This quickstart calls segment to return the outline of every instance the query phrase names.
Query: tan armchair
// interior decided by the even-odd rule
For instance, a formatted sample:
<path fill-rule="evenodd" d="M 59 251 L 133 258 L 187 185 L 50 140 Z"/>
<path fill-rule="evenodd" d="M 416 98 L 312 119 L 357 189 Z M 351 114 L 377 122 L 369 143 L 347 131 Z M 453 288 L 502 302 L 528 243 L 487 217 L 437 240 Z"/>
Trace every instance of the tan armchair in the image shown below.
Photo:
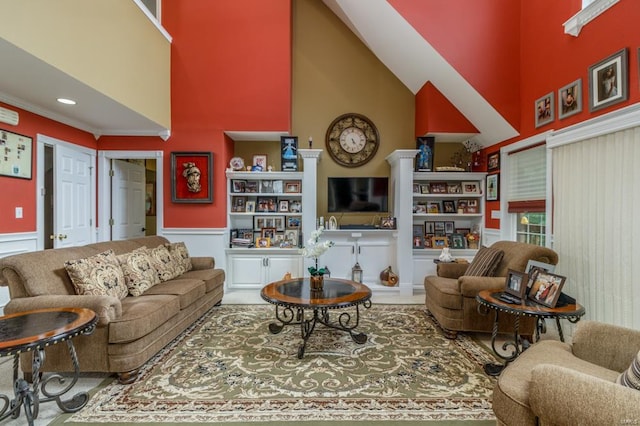
<path fill-rule="evenodd" d="M 537 426 L 542 425 L 571 425 L 590 426 L 636 424 L 640 421 L 640 390 L 615 383 L 622 372 L 628 369 L 640 350 L 640 331 L 593 321 L 579 321 L 570 345 L 554 340 L 544 340 L 534 344 L 503 370 L 494 388 L 492 406 L 499 425 Z"/>
<path fill-rule="evenodd" d="M 476 297 L 480 290 L 504 288 L 505 280 L 509 270 L 524 271 L 529 260 L 547 263 L 555 265 L 558 261 L 558 256 L 556 252 L 548 248 L 535 245 L 510 241 L 498 241 L 490 247 L 501 250 L 505 253 L 493 276 L 465 276 L 464 273 L 470 264 L 446 263 L 437 264 L 437 276 L 427 276 L 424 281 L 425 293 L 425 303 L 427 308 L 438 322 L 444 331 L 446 336 L 453 339 L 461 331 L 484 332 L 492 332 L 494 317 L 492 313 L 485 315 L 478 313 Z M 535 317 L 520 317 L 520 335 L 533 335 L 535 324 Z M 500 315 L 499 332 L 513 332 L 513 319 L 510 314 Z"/>

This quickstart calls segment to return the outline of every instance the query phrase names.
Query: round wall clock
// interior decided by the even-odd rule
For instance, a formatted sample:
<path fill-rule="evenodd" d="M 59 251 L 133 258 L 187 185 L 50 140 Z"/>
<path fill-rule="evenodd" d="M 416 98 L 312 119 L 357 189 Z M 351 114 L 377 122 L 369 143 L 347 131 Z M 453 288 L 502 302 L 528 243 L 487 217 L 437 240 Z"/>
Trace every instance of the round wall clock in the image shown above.
<path fill-rule="evenodd" d="M 326 147 L 331 157 L 339 164 L 348 167 L 358 167 L 370 161 L 377 152 L 380 140 L 378 131 L 373 122 L 363 115 L 355 113 L 347 113 L 336 118 L 329 126 L 326 135 Z"/>

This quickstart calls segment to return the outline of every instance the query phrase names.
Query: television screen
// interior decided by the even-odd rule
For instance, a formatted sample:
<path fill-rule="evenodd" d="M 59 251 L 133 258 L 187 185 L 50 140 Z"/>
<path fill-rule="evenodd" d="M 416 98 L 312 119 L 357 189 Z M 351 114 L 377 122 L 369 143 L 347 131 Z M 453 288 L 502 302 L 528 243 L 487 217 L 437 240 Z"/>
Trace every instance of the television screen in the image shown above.
<path fill-rule="evenodd" d="M 388 177 L 328 177 L 328 212 L 388 212 Z"/>

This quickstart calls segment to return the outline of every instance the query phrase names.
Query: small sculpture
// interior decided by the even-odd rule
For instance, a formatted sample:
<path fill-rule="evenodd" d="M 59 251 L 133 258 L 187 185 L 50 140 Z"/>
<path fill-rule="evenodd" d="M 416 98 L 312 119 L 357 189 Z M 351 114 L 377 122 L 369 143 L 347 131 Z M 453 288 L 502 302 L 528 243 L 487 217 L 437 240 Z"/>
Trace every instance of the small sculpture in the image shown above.
<path fill-rule="evenodd" d="M 398 275 L 393 272 L 391 266 L 389 266 L 389 267 L 383 270 L 380 274 L 380 279 L 382 284 L 388 286 L 396 286 L 398 283 L 399 279 Z"/>
<path fill-rule="evenodd" d="M 450 250 L 448 247 L 444 247 L 446 248 L 443 248 L 441 253 L 439 257 L 439 260 L 442 262 L 452 262 L 453 260 L 453 258 L 451 254 L 450 255 Z"/>
<path fill-rule="evenodd" d="M 187 162 L 182 164 L 184 169 L 182 174 L 187 180 L 187 187 L 188 191 L 196 193 L 200 192 L 202 188 L 200 182 L 201 172 L 194 162 Z"/>

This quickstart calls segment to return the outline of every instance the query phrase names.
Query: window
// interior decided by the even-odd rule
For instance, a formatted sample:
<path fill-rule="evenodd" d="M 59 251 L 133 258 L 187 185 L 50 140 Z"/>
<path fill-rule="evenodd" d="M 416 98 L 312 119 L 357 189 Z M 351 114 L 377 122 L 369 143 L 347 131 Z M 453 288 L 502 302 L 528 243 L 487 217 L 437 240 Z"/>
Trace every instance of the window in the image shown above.
<path fill-rule="evenodd" d="M 542 246 L 546 246 L 546 214 L 543 212 L 525 212 L 521 213 L 517 213 L 516 241 L 526 243 Z"/>

